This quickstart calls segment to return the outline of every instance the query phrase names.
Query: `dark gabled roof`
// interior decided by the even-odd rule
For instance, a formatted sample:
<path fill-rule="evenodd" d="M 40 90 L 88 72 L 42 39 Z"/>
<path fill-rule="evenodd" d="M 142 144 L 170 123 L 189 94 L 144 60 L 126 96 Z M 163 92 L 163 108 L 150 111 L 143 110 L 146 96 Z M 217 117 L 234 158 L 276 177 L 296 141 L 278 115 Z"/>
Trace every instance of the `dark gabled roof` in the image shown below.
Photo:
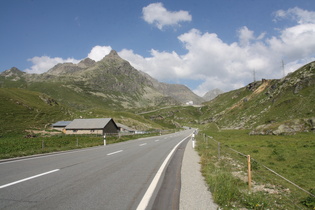
<path fill-rule="evenodd" d="M 54 127 L 65 127 L 71 123 L 73 121 L 59 121 L 53 124 L 51 125 Z"/>
<path fill-rule="evenodd" d="M 96 118 L 92 119 L 77 119 L 73 120 L 70 124 L 66 126 L 66 129 L 101 129 L 105 128 L 106 125 L 111 121 L 117 126 L 113 120 L 111 119 L 113 118 Z"/>

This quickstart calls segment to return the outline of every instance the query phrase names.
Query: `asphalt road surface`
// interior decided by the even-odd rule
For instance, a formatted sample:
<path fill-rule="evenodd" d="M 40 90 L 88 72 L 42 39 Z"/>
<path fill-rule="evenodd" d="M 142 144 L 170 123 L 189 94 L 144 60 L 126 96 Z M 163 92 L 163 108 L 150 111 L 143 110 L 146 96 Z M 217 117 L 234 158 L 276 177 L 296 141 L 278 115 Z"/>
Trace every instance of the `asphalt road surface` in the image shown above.
<path fill-rule="evenodd" d="M 140 139 L 116 144 L 66 152 L 4 162 L 0 162 L 0 209 L 118 209 L 143 209 L 152 207 L 157 191 L 162 184 L 159 175 L 164 174 L 165 171 L 163 167 L 168 165 L 178 148 L 180 148 L 181 143 L 188 139 L 193 130 L 187 130 L 178 133 L 154 137 Z"/>

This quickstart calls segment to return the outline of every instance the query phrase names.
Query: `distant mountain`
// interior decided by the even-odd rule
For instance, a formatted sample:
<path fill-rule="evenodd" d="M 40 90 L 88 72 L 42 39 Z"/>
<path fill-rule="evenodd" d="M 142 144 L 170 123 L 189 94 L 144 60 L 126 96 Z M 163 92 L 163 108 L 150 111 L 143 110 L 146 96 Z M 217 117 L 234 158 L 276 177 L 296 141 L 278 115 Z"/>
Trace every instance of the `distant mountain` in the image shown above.
<path fill-rule="evenodd" d="M 203 98 L 205 101 L 209 101 L 213 99 L 219 95 L 223 93 L 223 91 L 219 89 L 215 89 L 208 91 L 203 97 Z"/>
<path fill-rule="evenodd" d="M 70 75 L 75 74 L 86 69 L 95 65 L 95 61 L 89 58 L 87 58 L 78 63 L 79 64 L 68 63 L 58 64 L 44 74 L 49 75 L 59 76 L 64 75 Z"/>
<path fill-rule="evenodd" d="M 10 69 L 5 71 L 0 74 L 2 76 L 6 79 L 13 81 L 17 81 L 21 79 L 26 73 L 19 70 L 18 68 L 14 67 Z"/>
<path fill-rule="evenodd" d="M 96 106 L 116 108 L 131 108 L 166 105 L 175 105 L 184 104 L 188 101 L 194 101 L 195 104 L 200 104 L 205 100 L 193 93 L 190 89 L 183 85 L 161 83 L 156 80 L 145 73 L 137 70 L 131 66 L 129 62 L 119 57 L 116 51 L 113 50 L 101 60 L 97 62 L 87 58 L 77 64 L 69 63 L 58 64 L 45 73 L 39 75 L 26 73 L 14 68 L 5 71 L 0 74 L 0 87 L 16 87 L 23 88 L 44 93 L 68 105 L 77 107 L 83 109 Z"/>

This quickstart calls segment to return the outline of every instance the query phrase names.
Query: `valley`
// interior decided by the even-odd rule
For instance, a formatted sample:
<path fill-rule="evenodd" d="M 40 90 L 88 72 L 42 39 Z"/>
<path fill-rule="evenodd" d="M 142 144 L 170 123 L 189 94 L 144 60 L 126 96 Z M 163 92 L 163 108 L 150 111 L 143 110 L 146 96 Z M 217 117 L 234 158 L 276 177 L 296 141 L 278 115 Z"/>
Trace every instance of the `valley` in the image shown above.
<path fill-rule="evenodd" d="M 102 145 L 102 138 L 95 136 L 85 137 L 76 138 L 59 133 L 55 135 L 49 134 L 54 132 L 50 126 L 57 121 L 64 121 L 82 118 L 112 118 L 117 122 L 134 129 L 149 132 L 154 131 L 156 136 L 163 132 L 172 132 L 187 128 L 200 128 L 200 133 L 197 138 L 197 149 L 201 157 L 204 175 L 211 187 L 212 171 L 208 171 L 206 167 L 214 167 L 219 170 L 230 164 L 230 154 L 224 154 L 222 148 L 222 157 L 227 159 L 227 162 L 210 162 L 211 158 L 216 156 L 217 149 L 211 150 L 209 136 L 225 145 L 245 154 L 254 154 L 255 160 L 271 168 L 276 168 L 283 176 L 288 177 L 310 192 L 314 187 L 314 182 L 310 178 L 314 170 L 313 165 L 314 159 L 315 105 L 315 61 L 305 65 L 288 75 L 280 79 L 265 79 L 253 82 L 241 88 L 224 93 L 220 92 L 209 101 L 196 95 L 184 85 L 161 83 L 148 75 L 135 69 L 126 61 L 120 58 L 114 50 L 107 56 L 98 62 L 86 59 L 77 64 L 58 64 L 47 72 L 39 75 L 31 75 L 14 68 L 5 71 L 0 74 L 0 139 L 2 158 L 6 158 L 41 153 Z M 243 199 L 257 199 L 250 205 L 250 209 L 257 205 L 275 207 L 266 201 L 264 205 L 258 200 L 265 199 L 266 194 L 259 192 Z M 137 138 L 134 136 L 121 139 L 112 136 L 111 143 Z M 302 193 L 297 195 L 299 202 L 305 199 L 306 195 Z M 223 200 L 221 205 L 236 205 L 231 200 L 226 204 Z M 223 174 L 232 173 L 229 165 Z M 304 180 L 300 180 L 299 174 L 305 174 Z M 290 197 L 296 192 L 290 187 Z M 186 105 L 188 101 L 193 101 L 195 105 Z M 208 136 L 207 142 L 202 135 Z M 237 190 L 245 188 L 243 184 Z M 209 188 L 215 194 L 216 189 Z M 271 196 L 270 200 L 278 199 Z M 29 142 L 31 147 L 25 147 Z M 277 189 L 282 187 L 282 181 Z M 243 202 L 242 206 L 250 204 Z M 46 143 L 45 149 L 42 142 Z M 38 149 L 32 149 L 32 145 Z"/>

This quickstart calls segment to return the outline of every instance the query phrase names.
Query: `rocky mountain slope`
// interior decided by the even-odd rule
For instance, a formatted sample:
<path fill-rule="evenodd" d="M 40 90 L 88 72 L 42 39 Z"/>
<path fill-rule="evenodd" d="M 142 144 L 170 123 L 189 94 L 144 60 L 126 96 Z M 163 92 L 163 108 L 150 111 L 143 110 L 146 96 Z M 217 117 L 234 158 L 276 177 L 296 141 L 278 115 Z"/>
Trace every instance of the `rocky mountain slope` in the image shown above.
<path fill-rule="evenodd" d="M 299 132 L 315 132 L 315 61 L 300 68 L 294 72 L 281 79 L 262 79 L 261 81 L 253 82 L 242 88 L 221 94 L 211 101 L 203 103 L 203 107 L 181 107 L 162 109 L 144 113 L 145 117 L 157 122 L 162 121 L 166 122 L 170 121 L 178 126 L 184 125 L 195 126 L 214 124 L 220 129 L 246 129 L 250 130 L 250 134 L 271 134 L 275 135 L 292 134 Z"/>
<path fill-rule="evenodd" d="M 75 106 L 79 107 L 83 100 L 90 98 L 91 105 L 93 102 L 99 105 L 112 108 L 130 108 L 151 106 L 184 104 L 188 101 L 192 101 L 196 104 L 201 104 L 204 100 L 195 94 L 184 85 L 171 84 L 161 83 L 148 75 L 134 68 L 126 61 L 119 57 L 116 51 L 112 50 L 109 55 L 105 56 L 101 61 L 97 62 L 87 58 L 76 64 L 68 63 L 58 64 L 45 73 L 38 75 L 22 72 L 15 68 L 10 69 L 5 71 L 0 74 L 0 87 L 17 87 L 42 92 L 71 106 Z M 84 102 L 82 108 L 89 107 L 88 103 Z"/>
<path fill-rule="evenodd" d="M 308 131 L 315 130 L 315 61 L 302 67 L 296 71 L 279 80 L 276 79 L 270 80 L 263 79 L 262 81 L 254 82 L 240 89 L 228 92 L 220 95 L 212 101 L 206 103 L 202 110 L 204 114 L 202 118 L 202 123 L 215 122 L 221 129 L 253 129 L 252 134 L 276 134 L 293 133 L 299 131 Z"/>

